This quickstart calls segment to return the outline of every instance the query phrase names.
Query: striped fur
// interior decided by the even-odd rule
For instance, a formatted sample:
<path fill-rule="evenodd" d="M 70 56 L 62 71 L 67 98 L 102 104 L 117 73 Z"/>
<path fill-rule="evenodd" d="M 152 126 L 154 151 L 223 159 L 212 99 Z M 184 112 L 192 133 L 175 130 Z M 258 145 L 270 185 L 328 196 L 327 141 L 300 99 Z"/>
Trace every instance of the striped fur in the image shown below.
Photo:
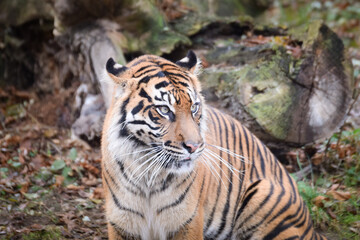
<path fill-rule="evenodd" d="M 109 81 L 114 82 L 112 100 L 105 119 L 102 141 L 102 156 L 103 182 L 106 201 L 106 216 L 108 221 L 109 239 L 261 239 L 326 239 L 314 231 L 308 210 L 298 193 L 296 183 L 263 143 L 233 118 L 205 104 L 200 92 L 201 88 L 195 74 L 196 68 L 192 52 L 177 65 L 157 56 L 147 55 L 137 58 L 125 66 L 114 66 L 115 62 L 111 61 L 107 66 Z"/>

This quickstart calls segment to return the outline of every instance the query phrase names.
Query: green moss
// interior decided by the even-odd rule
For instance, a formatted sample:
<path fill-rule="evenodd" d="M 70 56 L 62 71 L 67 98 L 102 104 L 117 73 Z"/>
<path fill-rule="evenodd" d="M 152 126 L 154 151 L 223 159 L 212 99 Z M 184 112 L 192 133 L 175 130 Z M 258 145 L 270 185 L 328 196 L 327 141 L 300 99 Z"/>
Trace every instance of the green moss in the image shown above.
<path fill-rule="evenodd" d="M 285 74 L 279 69 L 279 65 L 275 62 L 268 62 L 260 65 L 256 68 L 252 66 L 248 70 L 244 84 L 249 84 L 251 87 L 252 96 L 251 94 L 249 103 L 245 106 L 247 110 L 263 128 L 273 136 L 279 139 L 285 139 L 289 128 L 288 124 L 290 119 L 288 116 L 288 112 L 292 105 L 293 101 L 292 96 L 292 83 L 287 82 Z"/>
<path fill-rule="evenodd" d="M 288 134 L 290 128 L 291 118 L 291 109 L 292 105 L 296 100 L 296 87 L 290 79 L 292 75 L 297 75 L 296 71 L 302 61 L 291 58 L 291 55 L 287 54 L 283 47 L 273 45 L 269 45 L 255 51 L 260 54 L 251 53 L 259 58 L 253 59 L 243 66 L 229 67 L 221 69 L 210 68 L 205 70 L 200 79 L 203 81 L 208 88 L 215 89 L 215 94 L 221 98 L 230 96 L 235 97 L 249 114 L 258 122 L 258 124 L 274 137 L 281 140 L 285 140 Z M 237 51 L 222 52 L 221 49 L 208 55 L 216 61 L 226 61 L 230 59 L 233 61 L 235 57 L 241 59 Z M 263 55 L 267 57 L 261 57 L 262 52 L 269 53 L 269 48 L 272 55 Z M 246 53 L 241 57 L 245 57 L 252 54 Z"/>
<path fill-rule="evenodd" d="M 146 40 L 140 42 L 140 48 L 143 52 L 156 55 L 160 55 L 164 53 L 170 53 L 175 47 L 175 46 L 179 44 L 190 45 L 191 43 L 190 39 L 183 35 L 175 32 L 169 29 L 163 29 L 163 30 L 156 32 L 148 32 L 146 39 Z"/>
<path fill-rule="evenodd" d="M 22 237 L 23 240 L 54 240 L 63 239 L 61 232 L 60 227 L 47 227 L 46 229 L 38 231 L 31 232 L 27 234 L 23 234 Z"/>

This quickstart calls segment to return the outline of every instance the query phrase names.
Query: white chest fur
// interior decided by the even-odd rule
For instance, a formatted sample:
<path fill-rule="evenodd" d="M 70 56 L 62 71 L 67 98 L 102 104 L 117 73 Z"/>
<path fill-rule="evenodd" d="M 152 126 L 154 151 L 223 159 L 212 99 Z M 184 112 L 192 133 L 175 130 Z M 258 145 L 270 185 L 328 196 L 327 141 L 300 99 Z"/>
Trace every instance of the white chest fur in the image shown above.
<path fill-rule="evenodd" d="M 194 181 L 196 176 L 194 172 L 189 178 L 181 178 L 180 183 L 176 180 L 164 190 L 156 193 L 144 190 L 145 194 L 135 194 L 129 191 L 131 186 L 125 187 L 122 183 L 124 179 L 118 178 L 114 181 L 119 181 L 116 188 L 116 196 L 117 200 L 112 199 L 107 205 L 107 213 L 108 221 L 114 223 L 128 233 L 139 236 L 143 239 L 167 239 L 168 234 L 173 234 L 180 230 L 183 225 L 192 218 L 197 209 L 198 194 L 189 187 Z M 156 189 L 162 188 L 158 186 Z"/>

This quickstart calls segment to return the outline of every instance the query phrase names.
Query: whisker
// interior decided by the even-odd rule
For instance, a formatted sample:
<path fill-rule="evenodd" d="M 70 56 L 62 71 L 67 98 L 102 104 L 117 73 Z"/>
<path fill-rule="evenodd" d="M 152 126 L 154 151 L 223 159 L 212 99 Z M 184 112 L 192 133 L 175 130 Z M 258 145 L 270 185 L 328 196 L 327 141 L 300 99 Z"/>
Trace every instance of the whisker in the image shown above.
<path fill-rule="evenodd" d="M 230 150 L 219 146 L 206 143 L 205 144 L 207 145 L 215 148 L 228 154 L 229 154 L 234 157 L 244 162 L 249 163 L 250 163 L 247 158 L 241 155 L 235 153 L 231 151 Z"/>
<path fill-rule="evenodd" d="M 152 148 L 148 148 L 146 149 L 133 152 L 119 155 L 116 157 L 119 157 L 131 155 L 138 153 L 139 153 L 152 150 L 160 148 L 158 147 L 150 147 Z"/>
<path fill-rule="evenodd" d="M 217 160 L 214 160 L 211 156 L 206 154 L 207 153 L 203 153 L 204 155 L 214 163 L 215 163 L 217 167 L 218 167 L 225 177 L 231 184 L 233 182 L 228 178 L 227 174 L 219 165 L 216 161 Z"/>
<path fill-rule="evenodd" d="M 218 184 L 219 183 L 220 183 L 219 179 L 222 180 L 219 174 L 214 167 L 211 162 L 207 162 L 209 161 L 202 156 L 200 156 L 201 158 L 201 163 L 202 161 L 209 170 L 216 180 Z M 214 170 L 215 172 L 217 175 L 214 174 Z M 225 187 L 225 184 L 224 185 Z"/>
<path fill-rule="evenodd" d="M 152 156 L 148 159 L 145 161 L 135 169 L 132 173 L 130 177 L 132 179 L 137 171 L 143 166 L 154 159 L 155 158 L 156 160 L 156 156 L 157 157 L 163 153 L 163 150 L 161 150 L 161 151 L 157 153 L 153 156 Z M 146 172 L 148 169 L 155 161 L 153 161 L 150 165 L 145 168 L 138 177 L 135 178 L 138 179 L 139 179 L 141 174 L 144 172 Z"/>
<path fill-rule="evenodd" d="M 206 152 L 213 156 L 214 157 L 222 162 L 228 169 L 232 171 L 232 173 L 236 172 L 240 173 L 243 172 L 237 169 L 231 164 L 220 156 L 214 152 L 209 149 L 206 148 L 204 152 Z"/>
<path fill-rule="evenodd" d="M 165 152 L 165 153 L 161 158 L 160 160 L 159 158 L 159 165 L 158 163 L 159 167 L 156 170 L 152 172 L 152 176 L 150 178 L 149 183 L 150 181 L 150 186 L 152 186 L 154 181 L 155 181 L 156 177 L 160 174 L 161 170 L 166 162 L 168 162 L 167 158 L 169 155 L 169 153 Z"/>
<path fill-rule="evenodd" d="M 154 156 L 150 158 L 147 162 L 150 160 L 153 160 L 142 172 L 138 175 L 135 181 L 135 183 L 138 183 L 145 174 L 151 169 L 153 165 L 157 163 L 159 158 L 160 157 L 164 154 L 164 150 L 161 151 Z M 156 159 L 154 160 L 152 159 Z"/>
<path fill-rule="evenodd" d="M 141 157 L 132 162 L 125 170 L 125 173 L 133 164 L 137 163 L 142 159 L 148 156 L 149 155 L 156 153 L 159 149 L 160 148 L 157 148 L 153 150 Z M 141 165 L 140 166 L 140 167 L 144 165 L 143 164 Z"/>

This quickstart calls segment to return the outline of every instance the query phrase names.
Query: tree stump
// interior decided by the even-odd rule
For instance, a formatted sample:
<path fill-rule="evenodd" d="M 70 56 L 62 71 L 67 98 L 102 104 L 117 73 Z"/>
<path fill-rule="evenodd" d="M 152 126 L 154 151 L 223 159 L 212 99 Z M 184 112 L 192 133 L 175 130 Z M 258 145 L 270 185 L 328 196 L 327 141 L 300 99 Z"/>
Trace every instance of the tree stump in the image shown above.
<path fill-rule="evenodd" d="M 205 61 L 211 64 L 200 77 L 209 103 L 220 107 L 241 121 L 262 139 L 270 144 L 287 143 L 287 145 L 300 146 L 331 135 L 342 123 L 349 107 L 354 85 L 351 64 L 347 58 L 342 41 L 327 27 L 318 21 L 308 25 L 306 29 L 298 30 L 290 38 L 278 36 L 278 40 L 284 39 L 293 42 L 296 46 L 289 47 L 282 44 L 267 41 L 263 44 L 258 44 L 251 47 L 240 44 L 231 44 L 227 46 L 219 47 L 204 54 Z"/>

